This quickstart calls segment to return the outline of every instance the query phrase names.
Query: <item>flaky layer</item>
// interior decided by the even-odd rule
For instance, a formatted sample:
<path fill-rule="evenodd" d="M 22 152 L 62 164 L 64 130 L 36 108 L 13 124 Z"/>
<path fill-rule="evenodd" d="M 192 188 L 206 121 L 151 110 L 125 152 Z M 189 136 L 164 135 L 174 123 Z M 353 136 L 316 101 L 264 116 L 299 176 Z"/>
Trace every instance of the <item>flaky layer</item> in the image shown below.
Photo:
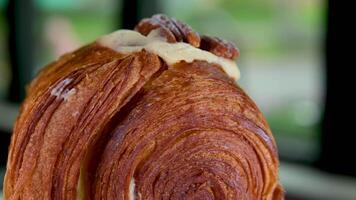
<path fill-rule="evenodd" d="M 87 152 L 93 143 L 102 137 L 106 126 L 117 112 L 127 103 L 162 66 L 162 63 L 157 56 L 144 51 L 128 56 L 123 56 L 108 49 L 93 44 L 65 56 L 42 71 L 29 87 L 28 96 L 23 105 L 15 126 L 10 148 L 4 190 L 6 199 L 75 199 L 80 168 Z"/>

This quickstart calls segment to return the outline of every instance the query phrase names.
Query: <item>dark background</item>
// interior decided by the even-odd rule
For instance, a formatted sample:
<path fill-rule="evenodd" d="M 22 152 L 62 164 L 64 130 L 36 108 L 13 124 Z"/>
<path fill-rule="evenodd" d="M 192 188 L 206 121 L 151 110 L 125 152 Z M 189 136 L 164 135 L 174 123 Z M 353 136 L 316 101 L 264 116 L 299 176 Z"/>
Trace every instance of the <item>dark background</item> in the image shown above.
<path fill-rule="evenodd" d="M 274 0 L 138 0 L 125 1 L 105 0 L 100 1 L 88 0 L 75 1 L 65 0 L 0 0 L 0 159 L 2 171 L 0 177 L 2 181 L 13 122 L 17 114 L 19 105 L 25 95 L 25 87 L 41 67 L 55 59 L 62 54 L 94 40 L 99 36 L 121 28 L 132 29 L 139 19 L 150 16 L 155 13 L 163 13 L 189 23 L 198 32 L 222 37 L 236 43 L 240 50 L 241 54 L 238 63 L 243 77 L 238 82 L 256 102 L 268 119 L 278 144 L 281 161 L 281 180 L 287 191 L 287 199 L 356 199 L 355 131 L 352 127 L 356 118 L 352 115 L 355 110 L 353 94 L 356 92 L 354 80 L 353 45 L 355 41 L 353 27 L 351 6 L 337 0 L 302 0 L 296 1 Z"/>

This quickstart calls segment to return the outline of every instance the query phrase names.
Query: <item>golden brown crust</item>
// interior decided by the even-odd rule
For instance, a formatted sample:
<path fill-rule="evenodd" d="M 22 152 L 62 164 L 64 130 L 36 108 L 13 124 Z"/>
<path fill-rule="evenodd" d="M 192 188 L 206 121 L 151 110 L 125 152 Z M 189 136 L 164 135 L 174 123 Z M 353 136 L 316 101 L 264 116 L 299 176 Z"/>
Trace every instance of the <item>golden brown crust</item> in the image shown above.
<path fill-rule="evenodd" d="M 242 199 L 281 200 L 284 195 L 278 179 L 278 154 L 272 134 L 262 114 L 253 102 L 219 66 L 202 61 L 195 61 L 191 63 L 182 62 L 169 67 L 156 55 L 143 51 L 127 55 L 120 54 L 112 50 L 93 43 L 63 57 L 46 67 L 34 80 L 28 88 L 28 94 L 15 125 L 8 159 L 4 190 L 4 197 L 9 200 L 26 199 L 77 199 L 78 180 L 81 175 L 84 199 L 130 199 L 130 193 L 140 199 Z"/>

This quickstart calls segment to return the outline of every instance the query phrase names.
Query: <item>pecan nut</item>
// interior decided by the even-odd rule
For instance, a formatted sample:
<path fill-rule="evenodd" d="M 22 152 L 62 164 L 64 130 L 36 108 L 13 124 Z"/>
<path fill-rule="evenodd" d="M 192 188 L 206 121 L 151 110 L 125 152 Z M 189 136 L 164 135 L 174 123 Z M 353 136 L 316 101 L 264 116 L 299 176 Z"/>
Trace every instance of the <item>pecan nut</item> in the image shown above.
<path fill-rule="evenodd" d="M 185 42 L 190 44 L 195 47 L 208 51 L 218 56 L 234 60 L 239 56 L 239 51 L 236 46 L 232 43 L 217 37 L 204 36 L 200 37 L 200 35 L 196 32 L 188 25 L 177 20 L 166 16 L 161 14 L 157 14 L 149 18 L 141 20 L 135 28 L 135 30 L 146 36 L 153 30 L 157 29 L 162 37 L 166 38 L 167 42 L 173 43 L 178 42 Z"/>
<path fill-rule="evenodd" d="M 233 43 L 222 39 L 217 37 L 213 37 L 204 35 L 201 39 L 200 48 L 204 50 L 208 51 L 218 56 L 233 60 L 239 57 L 239 53 L 240 54 L 238 49 Z"/>
<path fill-rule="evenodd" d="M 200 38 L 199 34 L 194 31 L 191 27 L 175 19 L 166 16 L 161 14 L 157 14 L 150 18 L 142 19 L 139 23 L 134 29 L 144 35 L 148 35 L 151 31 L 155 29 L 159 29 L 160 34 L 166 38 L 168 42 L 174 43 L 175 42 L 185 42 L 191 44 L 192 46 L 199 47 L 200 42 Z"/>

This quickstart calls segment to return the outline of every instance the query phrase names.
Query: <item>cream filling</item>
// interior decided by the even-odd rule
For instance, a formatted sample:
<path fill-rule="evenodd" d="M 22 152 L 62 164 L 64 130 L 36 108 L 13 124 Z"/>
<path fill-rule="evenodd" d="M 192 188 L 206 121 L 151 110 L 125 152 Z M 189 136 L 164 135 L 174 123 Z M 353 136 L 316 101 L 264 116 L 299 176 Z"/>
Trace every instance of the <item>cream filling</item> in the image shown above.
<path fill-rule="evenodd" d="M 219 64 L 226 73 L 228 75 L 235 80 L 238 80 L 240 77 L 240 72 L 237 65 L 235 61 L 221 57 L 215 55 L 210 52 L 202 50 L 191 45 L 186 43 L 181 42 L 175 43 L 168 43 L 165 38 L 159 36 L 158 32 L 154 30 L 147 36 L 142 35 L 138 32 L 130 30 L 119 30 L 113 33 L 103 36 L 96 41 L 103 46 L 110 48 L 116 51 L 124 54 L 128 54 L 140 51 L 144 49 L 159 56 L 170 66 L 181 61 L 185 61 L 189 63 L 195 60 L 202 60 L 206 61 L 210 63 Z"/>

